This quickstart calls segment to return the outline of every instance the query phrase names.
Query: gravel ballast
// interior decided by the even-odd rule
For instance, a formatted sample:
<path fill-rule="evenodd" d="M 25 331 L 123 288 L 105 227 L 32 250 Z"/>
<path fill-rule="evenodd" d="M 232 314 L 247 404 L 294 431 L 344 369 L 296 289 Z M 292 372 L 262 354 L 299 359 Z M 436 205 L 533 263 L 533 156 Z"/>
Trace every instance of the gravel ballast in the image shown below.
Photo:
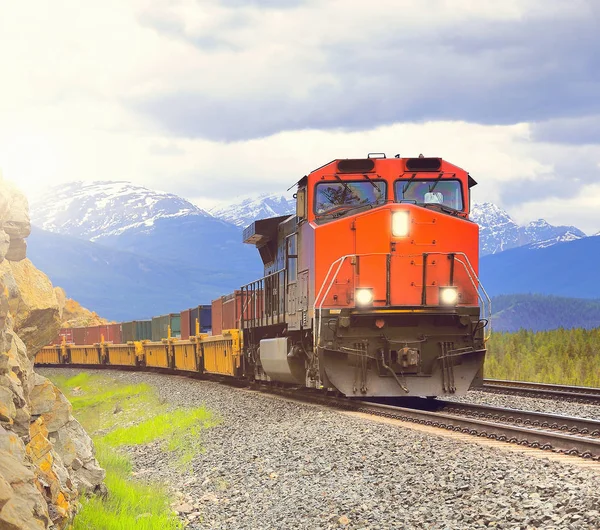
<path fill-rule="evenodd" d="M 179 501 L 175 507 L 190 523 L 188 528 L 219 529 L 325 529 L 341 528 L 372 529 L 420 528 L 428 529 L 506 528 L 583 529 L 600 528 L 600 473 L 558 462 L 545 460 L 355 417 L 321 407 L 299 403 L 215 383 L 159 374 L 110 371 L 110 375 L 131 383 L 147 383 L 156 387 L 161 397 L 175 407 L 206 405 L 222 422 L 204 433 L 204 451 L 194 459 L 192 472 L 177 471 L 170 458 L 156 444 L 129 449 L 138 476 L 168 483 Z M 38 369 L 44 375 L 78 373 L 72 369 Z"/>

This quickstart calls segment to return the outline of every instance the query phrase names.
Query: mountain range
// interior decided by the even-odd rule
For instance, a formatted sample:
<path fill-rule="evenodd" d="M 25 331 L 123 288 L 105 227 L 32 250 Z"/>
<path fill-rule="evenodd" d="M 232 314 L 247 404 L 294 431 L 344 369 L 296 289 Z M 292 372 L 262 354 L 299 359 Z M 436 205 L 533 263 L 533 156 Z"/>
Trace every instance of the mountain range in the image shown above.
<path fill-rule="evenodd" d="M 73 182 L 49 187 L 31 203 L 30 210 L 32 224 L 44 230 L 89 240 L 96 241 L 120 235 L 130 230 L 151 230 L 155 223 L 160 220 L 181 218 L 209 220 L 213 220 L 213 216 L 190 202 L 176 195 L 139 186 L 123 181 L 98 181 L 94 182 Z"/>
<path fill-rule="evenodd" d="M 562 242 L 571 241 L 587 237 L 585 233 L 573 226 L 554 226 L 542 219 L 535 220 L 525 225 L 519 225 L 510 217 L 508 213 L 492 203 L 475 204 L 469 217 L 480 226 L 480 256 L 484 256 L 501 252 L 514 248 L 530 245 L 541 248 Z"/>
<path fill-rule="evenodd" d="M 232 204 L 222 206 L 211 209 L 209 212 L 216 217 L 233 224 L 243 229 L 257 219 L 262 219 L 295 213 L 295 199 L 281 195 L 274 195 L 264 194 L 257 197 L 244 198 Z"/>
<path fill-rule="evenodd" d="M 178 310 L 194 305 L 208 303 L 213 299 L 261 276 L 262 266 L 255 249 L 242 243 L 242 229 L 256 219 L 289 214 L 294 212 L 294 200 L 282 194 L 245 198 L 233 204 L 207 211 L 176 195 L 149 189 L 126 182 L 77 182 L 55 186 L 44 192 L 43 198 L 31 202 L 31 222 L 36 226 L 29 240 L 29 256 L 58 285 L 64 287 L 69 295 L 107 318 L 118 320 L 135 319 Z M 583 232 L 572 226 L 554 226 L 541 219 L 522 226 L 515 223 L 505 211 L 490 202 L 473 206 L 472 219 L 480 224 L 481 246 L 481 277 L 491 295 L 531 292 L 600 299 L 600 293 L 588 280 L 593 256 L 600 260 L 600 237 L 586 237 Z"/>
<path fill-rule="evenodd" d="M 530 294 L 517 294 L 515 295 L 502 295 L 492 298 L 492 304 L 494 311 L 492 325 L 493 331 L 504 331 L 513 332 L 523 328 L 535 331 L 544 331 L 549 329 L 581 327 L 587 329 L 598 327 L 600 323 L 600 299 L 594 300 L 575 298 L 567 298 L 548 295 Z"/>
<path fill-rule="evenodd" d="M 480 276 L 482 283 L 490 296 L 505 294 L 532 293 L 589 299 L 600 299 L 600 282 L 596 281 L 598 276 L 600 257 L 600 237 L 596 236 L 558 243 L 540 248 L 536 245 L 515 248 L 496 254 L 483 257 L 480 261 Z"/>
<path fill-rule="evenodd" d="M 28 241 L 30 259 L 46 272 L 54 283 L 63 287 L 71 297 L 105 317 L 114 320 L 138 319 L 208 303 L 219 296 L 232 291 L 262 275 L 262 266 L 253 247 L 241 243 L 241 229 L 209 214 L 181 197 L 122 182 L 79 183 L 52 187 L 30 205 L 32 223 L 35 227 Z"/>
<path fill-rule="evenodd" d="M 186 308 L 208 303 L 212 300 L 239 287 L 240 271 L 228 271 L 225 267 L 217 271 L 207 270 L 189 263 L 170 262 L 80 239 L 67 235 L 48 232 L 34 226 L 28 240 L 28 256 L 36 266 L 41 267 L 55 285 L 62 286 L 68 294 L 84 306 L 111 320 L 120 321 L 149 318 L 161 314 L 180 311 Z"/>

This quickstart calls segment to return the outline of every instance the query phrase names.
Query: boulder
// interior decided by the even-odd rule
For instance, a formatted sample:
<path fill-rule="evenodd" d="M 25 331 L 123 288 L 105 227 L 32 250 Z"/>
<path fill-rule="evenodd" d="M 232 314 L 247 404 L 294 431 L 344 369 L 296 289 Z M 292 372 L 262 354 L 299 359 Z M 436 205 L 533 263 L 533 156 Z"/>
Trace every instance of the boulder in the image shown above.
<path fill-rule="evenodd" d="M 26 255 L 27 247 L 27 242 L 23 239 L 11 237 L 10 240 L 10 244 L 6 253 L 5 259 L 16 262 L 25 259 Z"/>
<path fill-rule="evenodd" d="M 95 457 L 93 443 L 79 422 L 71 417 L 70 421 L 50 436 L 56 451 L 62 458 L 64 463 L 77 490 L 81 491 L 101 493 L 105 492 L 104 484 L 105 472 L 99 465 Z"/>
<path fill-rule="evenodd" d="M 90 492 L 103 491 L 104 470 L 100 468 L 96 459 L 92 441 L 78 421 L 71 414 L 72 407 L 61 391 L 48 379 L 36 373 L 34 377 L 35 382 L 30 399 L 32 416 L 39 416 L 43 421 L 44 427 L 48 432 L 48 437 L 67 470 L 71 479 L 77 490 L 85 490 Z"/>
<path fill-rule="evenodd" d="M 10 311 L 14 318 L 14 330 L 25 343 L 30 358 L 34 357 L 40 349 L 48 344 L 57 336 L 61 325 L 59 305 L 54 289 L 49 279 L 32 264 L 30 260 L 26 259 L 18 262 L 10 262 L 6 261 L 0 265 L 0 277 L 12 276 L 14 284 L 9 286 L 9 303 Z"/>
<path fill-rule="evenodd" d="M 66 293 L 63 288 L 58 287 L 54 287 L 54 292 L 57 300 L 59 311 L 59 316 L 62 322 L 63 320 L 63 315 L 67 298 Z"/>
<path fill-rule="evenodd" d="M 14 185 L 1 179 L 0 184 L 1 188 L 0 192 L 7 200 L 7 204 L 4 202 L 4 211 L 0 208 L 3 229 L 12 239 L 22 241 L 30 235 L 31 231 L 28 200 L 24 194 Z"/>

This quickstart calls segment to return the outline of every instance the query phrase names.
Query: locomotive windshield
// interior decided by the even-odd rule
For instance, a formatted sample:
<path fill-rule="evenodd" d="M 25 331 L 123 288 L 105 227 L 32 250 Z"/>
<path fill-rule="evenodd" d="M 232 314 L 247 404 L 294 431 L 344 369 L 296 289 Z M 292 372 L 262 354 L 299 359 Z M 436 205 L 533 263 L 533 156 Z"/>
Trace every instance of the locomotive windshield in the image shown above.
<path fill-rule="evenodd" d="M 368 180 L 356 182 L 339 180 L 339 182 L 324 182 L 317 184 L 315 195 L 315 213 L 321 215 L 336 211 L 342 211 L 366 205 L 379 205 L 385 203 L 387 187 L 385 182 L 379 181 Z"/>
<path fill-rule="evenodd" d="M 397 202 L 408 201 L 414 202 L 418 204 L 440 204 L 456 210 L 463 210 L 463 201 L 461 183 L 457 180 L 443 180 L 439 179 L 415 180 L 410 179 L 396 181 L 395 186 L 395 196 Z"/>

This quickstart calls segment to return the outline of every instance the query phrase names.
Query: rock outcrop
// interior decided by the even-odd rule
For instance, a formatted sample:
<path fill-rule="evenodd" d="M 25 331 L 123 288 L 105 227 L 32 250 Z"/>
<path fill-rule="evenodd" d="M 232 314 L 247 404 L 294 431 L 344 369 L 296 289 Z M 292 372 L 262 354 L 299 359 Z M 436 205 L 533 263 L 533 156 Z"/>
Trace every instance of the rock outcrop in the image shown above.
<path fill-rule="evenodd" d="M 72 415 L 69 401 L 51 382 L 33 371 L 33 359 L 39 350 L 57 335 L 61 322 L 61 310 L 56 293 L 50 281 L 26 259 L 26 239 L 30 231 L 27 201 L 19 191 L 0 177 L 0 528 L 9 530 L 59 528 L 66 528 L 76 511 L 79 496 L 83 490 L 93 491 L 102 487 L 104 473 L 95 459 L 92 441 Z"/>
<path fill-rule="evenodd" d="M 55 292 L 61 313 L 62 328 L 96 326 L 110 323 L 108 320 L 101 317 L 95 313 L 83 307 L 75 300 L 67 298 L 65 291 L 59 287 L 55 287 Z"/>

